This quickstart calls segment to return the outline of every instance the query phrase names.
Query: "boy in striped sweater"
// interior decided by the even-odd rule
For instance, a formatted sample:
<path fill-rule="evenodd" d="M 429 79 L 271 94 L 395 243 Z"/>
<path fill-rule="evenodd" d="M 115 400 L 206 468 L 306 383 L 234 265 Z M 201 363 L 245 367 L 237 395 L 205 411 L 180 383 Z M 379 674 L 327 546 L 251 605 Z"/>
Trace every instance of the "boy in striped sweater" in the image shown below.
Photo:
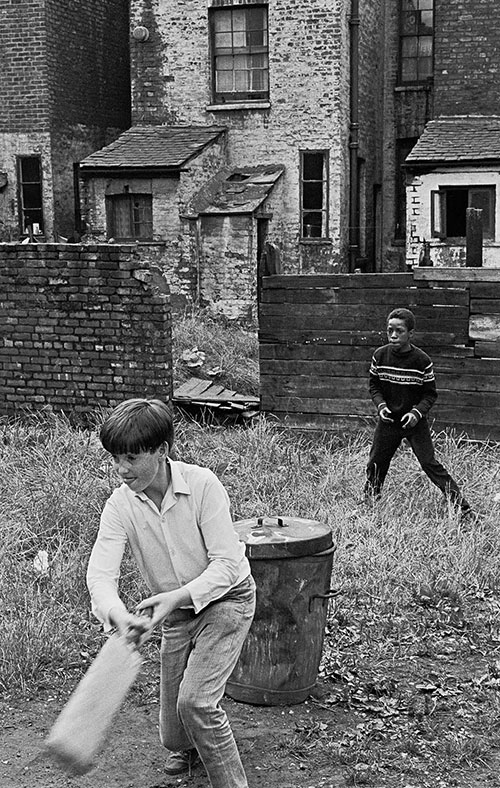
<path fill-rule="evenodd" d="M 389 342 L 375 351 L 371 362 L 369 391 L 379 415 L 367 466 L 367 481 L 365 487 L 365 495 L 368 499 L 380 497 L 382 487 L 392 459 L 403 439 L 407 439 L 422 468 L 432 482 L 465 514 L 471 513 L 470 505 L 463 496 L 457 484 L 443 465 L 436 460 L 431 435 L 426 416 L 437 398 L 436 387 L 432 361 L 426 353 L 411 343 L 415 325 L 415 317 L 409 309 L 397 308 L 389 314 L 387 324 L 387 335 Z"/>

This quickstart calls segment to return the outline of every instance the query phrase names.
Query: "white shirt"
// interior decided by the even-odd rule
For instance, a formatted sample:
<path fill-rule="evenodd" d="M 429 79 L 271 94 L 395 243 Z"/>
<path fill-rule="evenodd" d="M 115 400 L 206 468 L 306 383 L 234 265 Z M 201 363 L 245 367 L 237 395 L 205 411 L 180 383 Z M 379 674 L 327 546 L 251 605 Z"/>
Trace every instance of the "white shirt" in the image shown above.
<path fill-rule="evenodd" d="M 118 583 L 122 558 L 127 541 L 141 573 L 152 594 L 184 587 L 189 590 L 196 613 L 245 579 L 250 573 L 250 566 L 245 554 L 245 546 L 239 539 L 232 523 L 228 493 L 213 472 L 200 466 L 169 460 L 171 480 L 160 509 L 143 493 L 133 493 L 125 483 L 116 489 L 105 504 L 96 541 L 92 550 L 87 571 L 87 582 L 92 602 L 92 611 L 101 622 L 109 626 L 109 612 L 114 606 L 126 610 L 118 594 Z"/>

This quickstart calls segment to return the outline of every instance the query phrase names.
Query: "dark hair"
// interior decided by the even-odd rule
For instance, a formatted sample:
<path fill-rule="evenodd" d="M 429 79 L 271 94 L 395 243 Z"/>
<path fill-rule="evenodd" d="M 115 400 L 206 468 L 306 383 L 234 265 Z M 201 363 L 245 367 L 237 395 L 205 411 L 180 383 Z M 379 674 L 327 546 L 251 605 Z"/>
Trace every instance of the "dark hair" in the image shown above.
<path fill-rule="evenodd" d="M 172 446 L 174 438 L 173 420 L 170 406 L 158 399 L 133 398 L 125 401 L 116 406 L 105 420 L 100 430 L 100 439 L 103 446 L 110 454 L 136 453 L 147 451 L 155 451 L 164 443 Z"/>
<path fill-rule="evenodd" d="M 396 308 L 388 315 L 387 322 L 391 319 L 398 319 L 403 320 L 405 324 L 408 331 L 415 330 L 416 320 L 413 312 L 408 309 L 404 308 Z"/>

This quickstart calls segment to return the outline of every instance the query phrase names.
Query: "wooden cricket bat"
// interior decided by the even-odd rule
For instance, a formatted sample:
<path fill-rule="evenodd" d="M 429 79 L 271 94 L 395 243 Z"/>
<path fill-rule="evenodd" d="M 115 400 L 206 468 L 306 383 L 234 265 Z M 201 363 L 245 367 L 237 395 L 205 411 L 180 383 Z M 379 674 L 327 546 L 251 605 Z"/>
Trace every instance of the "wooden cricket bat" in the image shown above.
<path fill-rule="evenodd" d="M 114 717 L 119 710 L 129 689 L 136 678 L 142 661 L 139 652 L 119 635 L 113 634 L 105 643 L 86 673 L 77 686 L 53 726 L 45 743 L 46 747 L 70 774 L 85 774 L 94 764 L 96 755 L 103 745 Z"/>

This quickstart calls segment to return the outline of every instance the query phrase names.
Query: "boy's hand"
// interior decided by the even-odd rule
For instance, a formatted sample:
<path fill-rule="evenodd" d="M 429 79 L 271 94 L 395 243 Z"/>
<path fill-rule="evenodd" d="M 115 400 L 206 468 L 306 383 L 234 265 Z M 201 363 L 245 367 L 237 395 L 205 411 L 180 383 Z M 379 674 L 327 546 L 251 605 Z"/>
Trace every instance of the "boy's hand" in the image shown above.
<path fill-rule="evenodd" d="M 390 409 L 386 406 L 385 406 L 379 410 L 379 415 L 382 421 L 387 422 L 393 422 L 394 420 L 391 413 Z"/>
<path fill-rule="evenodd" d="M 192 601 L 190 593 L 183 588 L 180 588 L 175 590 L 167 592 L 163 592 L 142 600 L 137 606 L 136 611 L 138 612 L 143 611 L 148 608 L 152 608 L 153 612 L 149 623 L 152 629 L 175 610 L 182 606 L 189 605 Z"/>
<path fill-rule="evenodd" d="M 144 615 L 137 615 L 115 608 L 110 611 L 109 616 L 110 620 L 117 628 L 120 635 L 131 645 L 140 646 L 147 638 L 152 628 L 150 618 Z"/>
<path fill-rule="evenodd" d="M 401 422 L 402 427 L 406 429 L 413 427 L 417 424 L 418 420 L 417 416 L 413 412 L 408 412 L 402 417 Z"/>

